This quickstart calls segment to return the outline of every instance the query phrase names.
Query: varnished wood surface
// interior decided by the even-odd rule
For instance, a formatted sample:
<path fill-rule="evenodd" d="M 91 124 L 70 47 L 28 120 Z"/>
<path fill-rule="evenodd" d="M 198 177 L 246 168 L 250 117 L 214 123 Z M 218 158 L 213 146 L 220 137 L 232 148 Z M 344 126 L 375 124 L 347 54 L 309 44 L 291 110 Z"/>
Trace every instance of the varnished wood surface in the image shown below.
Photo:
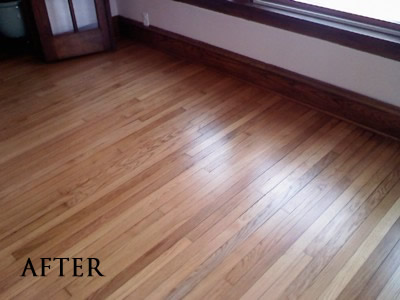
<path fill-rule="evenodd" d="M 95 28 L 85 30 L 85 28 L 78 28 L 76 14 L 72 0 L 68 0 L 67 16 L 69 16 L 73 26 L 73 32 L 69 32 L 60 34 L 53 34 L 49 17 L 49 13 L 46 6 L 46 1 L 42 0 L 30 0 L 30 7 L 34 17 L 35 22 L 34 26 L 37 30 L 39 41 L 40 39 L 42 53 L 46 61 L 55 61 L 104 51 L 108 51 L 114 48 L 114 42 L 110 6 L 109 1 L 103 0 L 93 0 L 94 7 L 95 11 L 97 23 Z"/>
<path fill-rule="evenodd" d="M 264 90 L 202 66 L 179 60 L 139 44 L 125 42 L 118 52 L 97 55 L 50 65 L 41 64 L 29 57 L 11 59 L 0 62 L 0 155 L 0 299 L 348 299 L 400 299 L 400 144 L 394 141 L 304 107 L 272 91 Z M 37 265 L 41 257 L 98 257 L 103 277 L 72 277 L 72 264 L 64 265 L 65 277 L 58 277 L 59 269 L 53 264 L 46 277 L 21 276 L 28 256 Z"/>
<path fill-rule="evenodd" d="M 267 89 L 286 96 L 299 103 L 324 112 L 335 117 L 348 121 L 365 128 L 400 140 L 400 108 L 333 85 L 262 62 L 200 41 L 153 26 L 147 27 L 136 21 L 118 15 L 120 34 L 142 42 L 181 58 L 202 63 Z"/>

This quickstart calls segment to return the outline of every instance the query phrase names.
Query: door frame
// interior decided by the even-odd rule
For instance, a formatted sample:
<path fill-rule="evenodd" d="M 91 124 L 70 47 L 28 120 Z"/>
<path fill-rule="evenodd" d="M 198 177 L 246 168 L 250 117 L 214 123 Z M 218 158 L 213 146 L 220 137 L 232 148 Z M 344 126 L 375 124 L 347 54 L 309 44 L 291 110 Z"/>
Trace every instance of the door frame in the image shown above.
<path fill-rule="evenodd" d="M 50 62 L 77 56 L 82 55 L 115 49 L 115 38 L 113 33 L 113 29 L 110 5 L 109 0 L 94 0 L 96 9 L 98 24 L 98 28 L 79 32 L 74 25 L 74 32 L 66 33 L 57 35 L 53 35 L 50 20 L 48 16 L 45 0 L 31 0 L 30 3 L 42 48 L 42 52 L 45 60 Z M 89 47 L 82 52 L 72 52 L 71 55 L 67 55 L 66 47 L 72 47 L 72 49 L 79 44 L 79 39 L 89 40 L 92 38 L 102 39 L 102 45 L 100 46 L 88 43 Z M 66 0 L 71 4 L 73 0 Z M 74 18 L 73 13 L 72 13 L 70 18 Z M 80 34 L 80 38 L 76 35 Z"/>

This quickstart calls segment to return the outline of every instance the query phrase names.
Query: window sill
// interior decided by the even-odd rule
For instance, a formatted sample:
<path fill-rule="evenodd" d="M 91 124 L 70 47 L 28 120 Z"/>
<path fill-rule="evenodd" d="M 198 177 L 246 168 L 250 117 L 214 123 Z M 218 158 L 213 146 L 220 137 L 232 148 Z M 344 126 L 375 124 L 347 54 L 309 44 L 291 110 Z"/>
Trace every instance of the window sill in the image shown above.
<path fill-rule="evenodd" d="M 250 2 L 245 0 L 176 0 L 175 1 L 193 5 L 218 12 L 242 18 L 255 22 L 271 26 L 309 36 L 317 38 L 376 55 L 395 60 L 400 62 L 400 36 L 392 35 L 328 21 L 268 7 Z"/>

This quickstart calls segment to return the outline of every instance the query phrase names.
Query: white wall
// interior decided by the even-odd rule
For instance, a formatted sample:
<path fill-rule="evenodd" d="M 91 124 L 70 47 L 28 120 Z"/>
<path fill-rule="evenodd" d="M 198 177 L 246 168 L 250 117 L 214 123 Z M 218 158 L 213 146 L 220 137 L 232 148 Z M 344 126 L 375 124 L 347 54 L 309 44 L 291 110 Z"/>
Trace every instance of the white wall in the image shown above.
<path fill-rule="evenodd" d="M 142 12 L 149 12 L 151 25 L 198 40 L 280 67 L 386 102 L 400 107 L 400 62 L 384 58 L 321 40 L 286 31 L 257 23 L 169 0 L 117 0 L 118 8 L 120 15 L 142 22 Z"/>
<path fill-rule="evenodd" d="M 110 4 L 111 12 L 112 16 L 117 16 L 119 13 L 118 9 L 117 0 L 110 0 Z"/>

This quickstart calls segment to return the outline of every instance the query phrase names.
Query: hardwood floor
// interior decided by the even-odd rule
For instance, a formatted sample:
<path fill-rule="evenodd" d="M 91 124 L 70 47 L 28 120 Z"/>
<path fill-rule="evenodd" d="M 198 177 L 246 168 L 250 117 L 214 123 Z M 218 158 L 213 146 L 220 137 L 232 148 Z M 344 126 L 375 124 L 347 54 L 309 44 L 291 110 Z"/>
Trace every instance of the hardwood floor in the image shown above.
<path fill-rule="evenodd" d="M 119 51 L 47 65 L 28 57 L 0 61 L 0 124 L 0 299 L 182 299 L 400 299 L 400 143 L 391 140 L 301 106 L 274 92 L 261 89 L 203 66 L 185 62 L 139 44 L 125 42 Z M 59 264 L 51 261 L 45 277 L 41 277 L 41 258 L 83 258 L 83 277 L 75 277 L 72 261 L 64 264 L 62 278 Z M 104 276 L 87 277 L 89 256 L 100 259 L 99 269 Z M 29 257 L 39 276 L 35 277 L 30 270 L 21 277 Z"/>

